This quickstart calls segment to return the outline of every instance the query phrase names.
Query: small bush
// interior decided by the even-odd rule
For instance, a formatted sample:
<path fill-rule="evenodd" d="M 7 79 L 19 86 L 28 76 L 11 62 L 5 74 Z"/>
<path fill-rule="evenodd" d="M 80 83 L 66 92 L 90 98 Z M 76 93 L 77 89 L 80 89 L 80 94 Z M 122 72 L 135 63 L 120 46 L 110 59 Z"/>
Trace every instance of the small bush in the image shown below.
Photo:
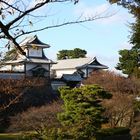
<path fill-rule="evenodd" d="M 114 128 L 102 129 L 99 131 L 98 132 L 96 135 L 96 140 L 131 140 L 132 137 L 131 136 L 129 132 L 131 131 L 127 128 L 123 128 L 125 127 L 121 128 Z"/>
<path fill-rule="evenodd" d="M 121 135 L 129 134 L 130 130 L 131 129 L 123 127 L 120 127 L 116 128 L 111 128 L 101 129 L 101 130 L 97 132 L 96 136 L 108 136 Z"/>
<path fill-rule="evenodd" d="M 59 127 L 59 123 L 57 119 L 57 113 L 62 111 L 60 105 L 62 104 L 59 102 L 54 102 L 38 108 L 33 107 L 24 112 L 20 113 L 13 117 L 11 117 L 11 121 L 10 119 L 11 124 L 8 130 L 7 130 L 8 132 L 17 131 L 35 131 L 39 134 L 42 135 L 47 129 L 55 128 Z"/>

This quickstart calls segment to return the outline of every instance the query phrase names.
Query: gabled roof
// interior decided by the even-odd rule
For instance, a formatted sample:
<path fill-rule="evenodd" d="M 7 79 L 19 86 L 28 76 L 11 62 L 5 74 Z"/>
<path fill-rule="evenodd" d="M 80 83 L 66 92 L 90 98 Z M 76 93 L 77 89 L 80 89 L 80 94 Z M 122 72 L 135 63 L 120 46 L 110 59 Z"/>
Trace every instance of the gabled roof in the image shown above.
<path fill-rule="evenodd" d="M 59 60 L 58 59 L 57 64 L 52 64 L 54 65 L 50 68 L 54 70 L 65 69 L 71 69 L 75 68 L 75 69 L 87 67 L 92 68 L 96 68 L 107 69 L 108 67 L 102 64 L 97 61 L 96 57 L 92 58 L 88 57 L 87 58 L 83 58 L 69 59 Z"/>
<path fill-rule="evenodd" d="M 20 41 L 20 46 L 25 47 L 36 46 L 44 48 L 49 48 L 50 46 L 49 45 L 44 43 L 40 41 L 36 35 L 35 36 L 31 36 L 27 37 L 21 42 Z"/>
<path fill-rule="evenodd" d="M 82 81 L 82 79 L 80 75 L 81 74 L 63 74 L 62 76 L 62 80 L 69 81 L 79 81 L 77 82 Z"/>

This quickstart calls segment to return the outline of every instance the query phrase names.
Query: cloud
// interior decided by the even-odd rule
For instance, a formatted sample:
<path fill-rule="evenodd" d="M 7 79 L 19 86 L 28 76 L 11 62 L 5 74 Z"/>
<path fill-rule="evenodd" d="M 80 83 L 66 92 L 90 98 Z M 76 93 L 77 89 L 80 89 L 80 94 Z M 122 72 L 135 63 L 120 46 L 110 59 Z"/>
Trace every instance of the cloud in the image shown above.
<path fill-rule="evenodd" d="M 82 18 L 82 17 L 85 18 L 96 16 L 105 17 L 109 17 L 107 18 L 102 18 L 97 21 L 98 22 L 100 22 L 102 24 L 110 24 L 123 22 L 123 23 L 128 21 L 128 20 L 132 19 L 132 17 L 129 13 L 124 10 L 124 8 L 121 8 L 117 6 L 113 6 L 108 3 L 106 3 L 99 5 L 87 5 L 84 3 L 80 3 L 75 9 L 74 13 Z"/>
<path fill-rule="evenodd" d="M 112 16 L 111 16 L 108 18 L 101 19 L 100 22 L 102 24 L 126 24 L 131 21 L 133 20 L 132 15 L 131 15 L 127 12 L 124 11 L 120 9 L 120 10 L 117 11 L 113 13 L 112 11 Z"/>
<path fill-rule="evenodd" d="M 118 46 L 120 50 L 125 49 L 131 49 L 132 47 L 132 45 L 130 43 L 126 42 L 123 43 Z"/>
<path fill-rule="evenodd" d="M 77 15 L 81 15 L 81 13 L 83 17 L 90 17 L 94 15 L 96 15 L 103 14 L 109 7 L 109 5 L 107 4 L 103 4 L 99 6 L 89 6 L 83 3 L 81 3 L 75 8 L 75 12 Z"/>

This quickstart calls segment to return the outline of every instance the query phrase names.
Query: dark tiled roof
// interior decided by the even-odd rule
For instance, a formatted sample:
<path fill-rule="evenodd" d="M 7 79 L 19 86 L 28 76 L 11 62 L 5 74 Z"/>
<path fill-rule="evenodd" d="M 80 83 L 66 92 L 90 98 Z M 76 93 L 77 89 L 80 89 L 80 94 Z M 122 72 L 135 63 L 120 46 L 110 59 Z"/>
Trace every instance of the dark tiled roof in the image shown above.
<path fill-rule="evenodd" d="M 29 46 L 27 47 L 32 46 L 34 46 L 32 45 L 44 48 L 49 48 L 50 46 L 49 45 L 44 43 L 40 41 L 36 35 L 34 36 L 26 37 L 20 44 L 20 46 L 25 47 Z"/>
<path fill-rule="evenodd" d="M 82 79 L 80 75 L 81 74 L 64 74 L 63 73 L 62 80 L 69 81 L 82 81 Z"/>

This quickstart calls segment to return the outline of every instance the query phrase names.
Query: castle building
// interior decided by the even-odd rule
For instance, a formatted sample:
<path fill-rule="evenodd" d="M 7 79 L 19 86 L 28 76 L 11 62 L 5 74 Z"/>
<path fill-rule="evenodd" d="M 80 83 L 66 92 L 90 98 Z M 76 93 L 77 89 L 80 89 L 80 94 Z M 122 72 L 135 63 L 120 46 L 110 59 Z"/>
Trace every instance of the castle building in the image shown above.
<path fill-rule="evenodd" d="M 22 75 L 27 76 L 37 76 L 50 77 L 50 66 L 55 63 L 54 62 L 46 57 L 44 53 L 44 49 L 51 47 L 49 45 L 44 43 L 40 41 L 36 35 L 35 36 L 27 37 L 19 44 L 26 54 L 26 56 L 21 55 L 21 54 L 16 51 L 15 52 L 14 58 L 11 60 L 4 62 L 4 66 L 3 64 L 0 68 L 0 72 L 4 72 L 5 74 L 5 76 L 9 74 L 14 77 Z"/>

